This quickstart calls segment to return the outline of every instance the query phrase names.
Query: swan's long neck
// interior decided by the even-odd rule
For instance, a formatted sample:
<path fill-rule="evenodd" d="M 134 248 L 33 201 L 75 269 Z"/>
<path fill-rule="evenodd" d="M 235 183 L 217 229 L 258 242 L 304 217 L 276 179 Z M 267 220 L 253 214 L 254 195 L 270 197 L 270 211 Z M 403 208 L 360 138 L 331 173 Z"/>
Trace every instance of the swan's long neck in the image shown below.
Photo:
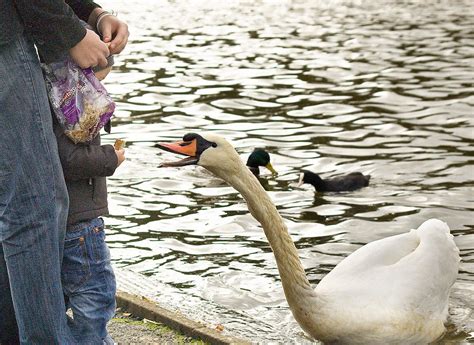
<path fill-rule="evenodd" d="M 308 313 L 309 303 L 316 295 L 308 280 L 298 255 L 297 250 L 290 236 L 282 218 L 268 195 L 256 177 L 252 175 L 248 168 L 242 165 L 241 171 L 235 174 L 230 174 L 224 177 L 226 181 L 242 194 L 248 205 L 248 209 L 258 222 L 260 222 L 274 253 L 286 298 L 291 309 L 296 319 L 301 323 L 299 319 L 308 319 Z"/>

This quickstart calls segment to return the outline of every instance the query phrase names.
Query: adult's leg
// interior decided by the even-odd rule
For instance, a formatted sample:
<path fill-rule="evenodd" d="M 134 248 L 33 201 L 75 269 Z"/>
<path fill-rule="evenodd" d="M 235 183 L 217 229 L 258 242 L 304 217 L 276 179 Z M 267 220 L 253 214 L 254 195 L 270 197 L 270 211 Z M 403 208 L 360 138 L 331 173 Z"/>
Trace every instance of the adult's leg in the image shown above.
<path fill-rule="evenodd" d="M 60 268 L 68 203 L 67 194 L 52 127 L 52 121 L 43 78 L 34 46 L 26 37 L 21 36 L 0 50 L 0 153 L 0 235 L 0 241 L 2 245 L 21 342 L 25 344 L 74 344 L 74 340 L 67 326 L 62 288 L 60 281 Z M 5 285 L 5 275 L 2 275 L 2 285 Z"/>
<path fill-rule="evenodd" d="M 0 344 L 5 345 L 15 345 L 19 344 L 18 328 L 15 320 L 13 304 L 11 297 L 8 275 L 6 264 L 3 254 L 3 249 L 0 243 Z"/>

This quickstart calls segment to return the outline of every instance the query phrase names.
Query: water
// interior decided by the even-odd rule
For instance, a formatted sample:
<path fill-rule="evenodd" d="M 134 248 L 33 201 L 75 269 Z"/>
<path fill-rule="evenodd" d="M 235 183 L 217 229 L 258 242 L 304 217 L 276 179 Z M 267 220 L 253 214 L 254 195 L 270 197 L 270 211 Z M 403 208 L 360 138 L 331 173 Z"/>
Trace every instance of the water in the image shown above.
<path fill-rule="evenodd" d="M 179 139 L 186 132 L 212 131 L 231 139 L 244 160 L 255 147 L 266 147 L 279 174 L 276 178 L 266 175 L 266 188 L 286 221 L 310 280 L 314 285 L 347 255 L 368 242 L 407 231 L 433 216 L 449 223 L 462 256 L 461 268 L 451 301 L 453 331 L 443 342 L 455 344 L 474 343 L 474 318 L 472 313 L 474 286 L 474 94 L 474 11 L 472 1 L 231 1 L 106 1 L 100 3 L 107 8 L 114 8 L 130 25 L 130 44 L 116 59 L 116 66 L 105 82 L 118 105 L 113 133 L 104 137 L 107 143 L 118 137 L 128 140 L 127 161 L 109 180 L 110 209 L 108 241 L 115 265 L 147 276 L 160 288 L 151 298 L 192 318 L 214 326 L 222 323 L 225 333 L 263 343 L 310 343 L 292 317 L 285 300 L 272 252 L 258 223 L 250 217 L 240 194 L 200 168 L 158 169 L 159 162 L 177 157 L 153 147 L 156 142 Z M 357 170 L 372 175 L 370 186 L 352 193 L 315 194 L 311 187 L 295 188 L 299 173 L 304 167 L 329 177 Z M 142 294 L 150 294 L 151 288 L 143 287 Z"/>

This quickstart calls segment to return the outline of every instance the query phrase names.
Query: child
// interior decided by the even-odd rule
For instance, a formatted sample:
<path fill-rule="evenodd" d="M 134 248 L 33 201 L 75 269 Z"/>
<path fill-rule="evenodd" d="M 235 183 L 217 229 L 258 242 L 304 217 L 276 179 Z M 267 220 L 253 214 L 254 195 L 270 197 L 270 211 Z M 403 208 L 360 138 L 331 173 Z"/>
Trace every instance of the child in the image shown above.
<path fill-rule="evenodd" d="M 112 269 L 109 250 L 105 241 L 104 222 L 101 216 L 106 215 L 108 211 L 106 183 L 106 176 L 112 176 L 117 167 L 125 160 L 123 149 L 116 149 L 111 145 L 101 145 L 99 134 L 90 142 L 74 144 L 67 136 L 57 120 L 53 115 L 53 125 L 70 201 L 61 276 L 67 309 L 71 309 L 73 318 L 68 318 L 68 323 L 73 334 L 80 344 L 96 345 L 107 344 L 114 344 L 106 329 L 107 322 L 114 316 L 116 304 L 115 300 L 116 286 L 115 277 Z"/>

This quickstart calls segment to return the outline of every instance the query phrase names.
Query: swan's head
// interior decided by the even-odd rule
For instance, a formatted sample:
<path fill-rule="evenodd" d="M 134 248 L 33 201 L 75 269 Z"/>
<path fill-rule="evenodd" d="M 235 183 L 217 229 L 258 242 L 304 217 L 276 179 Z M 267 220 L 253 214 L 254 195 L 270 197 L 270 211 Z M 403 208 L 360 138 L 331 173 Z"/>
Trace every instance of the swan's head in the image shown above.
<path fill-rule="evenodd" d="M 205 134 L 201 135 L 194 133 L 189 133 L 183 136 L 183 140 L 171 143 L 158 143 L 156 146 L 167 151 L 187 156 L 187 157 L 181 160 L 172 162 L 165 162 L 160 165 L 162 167 L 179 167 L 189 165 L 198 165 L 203 167 L 220 177 L 223 178 L 232 174 L 236 174 L 243 166 L 239 156 L 232 145 L 226 139 L 214 134 Z"/>

